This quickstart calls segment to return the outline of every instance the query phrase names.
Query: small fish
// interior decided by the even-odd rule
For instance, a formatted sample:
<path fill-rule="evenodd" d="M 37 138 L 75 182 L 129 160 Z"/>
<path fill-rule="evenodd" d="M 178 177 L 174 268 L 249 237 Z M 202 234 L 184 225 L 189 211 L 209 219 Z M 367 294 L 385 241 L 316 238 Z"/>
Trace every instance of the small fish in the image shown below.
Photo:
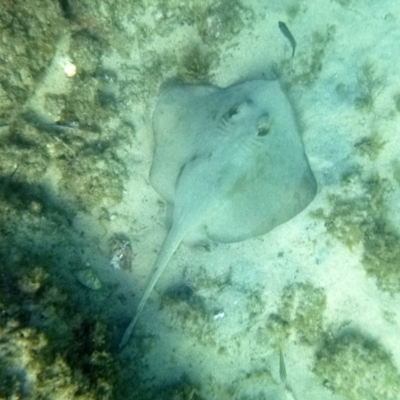
<path fill-rule="evenodd" d="M 281 346 L 279 346 L 279 372 L 282 385 L 285 394 L 285 398 L 288 400 L 297 400 L 297 398 L 293 390 L 289 384 L 287 380 L 286 366 L 285 365 L 284 358 Z"/>
<path fill-rule="evenodd" d="M 286 385 L 286 379 L 287 377 L 285 364 L 283 354 L 282 349 L 283 348 L 279 347 L 279 370 L 281 382 L 285 385 Z"/>
<path fill-rule="evenodd" d="M 289 29 L 285 23 L 281 21 L 279 21 L 278 24 L 279 28 L 282 33 L 289 41 L 292 47 L 292 57 L 291 55 L 292 59 L 294 56 L 297 44 L 296 41 L 293 36 Z"/>

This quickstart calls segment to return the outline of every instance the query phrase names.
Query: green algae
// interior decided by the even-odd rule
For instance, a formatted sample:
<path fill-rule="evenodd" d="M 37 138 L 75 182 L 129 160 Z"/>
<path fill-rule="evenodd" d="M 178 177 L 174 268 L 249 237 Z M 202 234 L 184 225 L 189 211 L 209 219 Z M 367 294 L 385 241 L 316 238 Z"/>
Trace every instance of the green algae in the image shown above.
<path fill-rule="evenodd" d="M 49 157 L 46 146 L 40 134 L 37 129 L 25 123 L 21 120 L 16 120 L 8 127 L 6 132 L 0 137 L 0 175 L 4 178 L 11 175 L 15 171 L 15 178 L 28 183 L 34 183 L 39 181 L 46 171 L 49 163 Z"/>
<path fill-rule="evenodd" d="M 157 22 L 153 24 L 148 23 L 148 19 L 142 19 L 147 22 L 139 23 L 138 29 L 140 37 L 139 41 L 141 45 L 149 41 L 149 36 L 170 36 L 174 34 L 174 30 L 171 30 L 171 25 L 176 25 L 181 26 L 186 25 L 194 28 L 198 36 L 203 43 L 210 44 L 217 42 L 219 43 L 229 40 L 241 30 L 249 21 L 253 16 L 251 10 L 243 5 L 239 0 L 234 0 L 227 3 L 221 0 L 214 1 L 208 0 L 200 2 L 182 2 L 178 0 L 166 1 L 168 0 L 154 0 L 150 9 L 151 17 Z M 144 15 L 149 12 L 149 7 L 143 6 L 138 6 L 134 12 L 135 16 Z"/>
<path fill-rule="evenodd" d="M 364 245 L 363 264 L 368 275 L 375 278 L 380 289 L 391 293 L 398 293 L 400 290 L 400 274 L 399 270 L 400 260 L 400 235 L 389 224 L 385 219 L 377 219 L 365 234 L 364 241 Z"/>
<path fill-rule="evenodd" d="M 184 271 L 183 276 L 183 283 L 168 288 L 162 297 L 161 308 L 168 308 L 168 325 L 174 329 L 185 333 L 185 337 L 193 339 L 198 343 L 204 346 L 218 348 L 217 333 L 218 324 L 215 323 L 215 316 L 221 313 L 222 310 L 215 306 L 215 300 L 221 292 L 230 287 L 232 278 L 232 270 L 230 269 L 224 274 L 217 277 L 211 276 L 205 267 L 200 267 L 194 275 L 187 267 Z M 198 294 L 201 292 L 207 292 L 207 296 Z"/>
<path fill-rule="evenodd" d="M 217 59 L 216 54 L 205 50 L 197 44 L 189 46 L 186 50 L 183 51 L 182 60 L 179 66 L 177 76 L 182 82 L 191 83 L 209 83 L 211 79 L 211 73 L 215 59 Z"/>
<path fill-rule="evenodd" d="M 383 177 L 380 173 L 373 171 L 368 174 L 364 174 L 361 164 L 355 164 L 344 173 L 342 173 L 340 189 L 328 194 L 328 210 L 318 209 L 310 215 L 324 220 L 327 232 L 342 242 L 351 250 L 362 247 L 362 264 L 368 276 L 373 277 L 380 289 L 394 294 L 400 291 L 400 272 L 398 268 L 400 261 L 400 232 L 391 224 L 390 211 L 387 204 L 387 200 L 393 185 L 399 178 L 397 164 L 394 160 L 391 165 L 392 169 L 392 177 L 388 176 Z M 372 111 L 376 97 L 383 88 L 383 79 L 376 71 L 375 65 L 368 60 L 363 65 L 359 82 L 363 95 L 361 96 L 364 110 Z M 370 134 L 359 139 L 354 145 L 355 152 L 366 162 L 377 160 L 386 143 L 378 130 L 372 129 Z"/>
<path fill-rule="evenodd" d="M 265 308 L 265 305 L 263 297 L 264 288 L 260 285 L 258 285 L 251 290 L 246 291 L 246 315 L 250 325 L 258 320 L 262 314 Z"/>
<path fill-rule="evenodd" d="M 366 60 L 361 66 L 359 72 L 357 76 L 358 90 L 359 94 L 355 100 L 355 105 L 357 109 L 362 110 L 369 112 L 373 110 L 374 104 L 377 97 L 384 88 L 385 82 L 384 77 L 379 73 L 375 64 L 370 60 Z"/>
<path fill-rule="evenodd" d="M 82 399 L 98 399 L 129 398 L 120 383 L 125 379 L 130 382 L 128 395 L 138 399 L 139 384 L 131 384 L 139 380 L 135 362 L 127 372 L 114 352 L 112 335 L 114 323 L 107 310 L 112 306 L 107 288 L 94 292 L 88 290 L 76 281 L 72 273 L 73 267 L 87 264 L 81 257 L 84 251 L 94 251 L 82 236 L 78 245 L 75 238 L 75 233 L 69 222 L 75 211 L 72 206 L 52 198 L 45 189 L 17 181 L 17 176 L 7 182 L 0 181 L 0 187 L 7 190 L 0 190 L 0 261 L 1 265 L 0 284 L 0 392 L 31 399 L 55 398 Z M 31 376 L 37 377 L 32 382 Z"/>
<path fill-rule="evenodd" d="M 374 131 L 369 135 L 364 137 L 355 143 L 355 149 L 361 156 L 366 157 L 374 161 L 379 155 L 383 149 L 386 143 L 380 136 L 378 132 Z"/>
<path fill-rule="evenodd" d="M 56 261 L 50 257 L 28 255 L 27 253 L 21 255 L 18 261 L 8 266 L 4 266 L 0 284 L 2 288 L 0 296 L 1 313 L 0 324 L 1 347 L 8 351 L 0 350 L 0 376 L 3 375 L 0 386 L 10 396 L 27 396 L 31 399 L 40 399 L 50 397 L 80 399 L 83 392 L 88 399 L 102 398 L 107 399 L 113 398 L 113 385 L 115 385 L 117 364 L 111 352 L 109 334 L 110 330 L 105 321 L 98 312 L 94 313 L 93 302 L 85 311 L 79 298 L 73 288 L 55 276 Z M 30 382 L 30 376 L 36 376 L 35 380 Z"/>
<path fill-rule="evenodd" d="M 330 206 L 329 212 L 320 209 L 310 215 L 324 220 L 327 231 L 345 244 L 351 250 L 362 242 L 366 232 L 372 230 L 377 216 L 374 212 L 382 209 L 384 202 L 384 197 L 386 182 L 376 174 L 364 180 L 361 177 L 359 168 L 348 172 L 342 176 L 342 191 L 329 194 L 328 199 Z"/>
<path fill-rule="evenodd" d="M 364 335 L 360 332 L 355 330 L 346 330 L 333 335 L 327 335 L 315 356 L 314 363 L 314 372 L 334 394 L 338 394 L 347 400 L 357 400 L 361 398 L 367 400 L 383 399 L 390 400 L 397 400 L 400 389 L 400 376 L 388 351 L 377 341 Z"/>
<path fill-rule="evenodd" d="M 54 55 L 56 48 L 56 40 L 49 40 L 49 37 L 57 38 L 65 32 L 66 24 L 60 15 L 56 2 L 47 1 L 45 6 L 41 0 L 34 0 L 28 4 L 20 0 L 15 1 L 7 1 L 2 4 L 2 11 L 0 17 L 0 27 L 2 44 L 0 48 L 0 59 L 4 61 L 0 63 L 0 92 L 1 96 L 0 121 L 7 121 L 21 111 L 21 106 L 28 98 L 42 77 L 44 71 Z"/>
<path fill-rule="evenodd" d="M 0 19 L 0 24 L 4 25 L 3 37 L 6 43 L 12 44 L 12 51 L 8 46 L 2 46 L 3 58 L 15 53 L 15 48 L 26 49 L 23 54 L 2 65 L 0 73 L 4 79 L 0 81 L 2 109 L 7 111 L 0 118 L 3 128 L 0 144 L 0 174 L 7 177 L 16 167 L 19 181 L 39 185 L 49 166 L 58 168 L 62 175 L 60 186 L 64 190 L 85 208 L 103 201 L 107 204 L 119 202 L 122 198 L 124 167 L 115 150 L 129 139 L 130 132 L 123 136 L 116 133 L 114 127 L 116 115 L 105 108 L 99 100 L 99 80 L 95 73 L 101 58 L 108 49 L 106 40 L 101 40 L 105 33 L 95 33 L 87 27 L 81 19 L 77 25 L 68 24 L 55 2 L 51 2 L 42 10 L 44 4 L 30 5 L 29 12 L 24 2 L 15 2 L 7 5 Z M 59 36 L 72 36 L 70 50 L 79 74 L 69 81 L 71 89 L 68 93 L 59 94 L 45 93 L 43 115 L 29 109 L 26 103 L 42 83 L 48 71 L 50 63 L 56 52 Z M 23 74 L 28 78 L 14 85 L 16 71 Z M 38 9 L 38 13 L 31 13 L 32 9 Z M 23 91 L 25 95 L 14 95 Z M 47 112 L 51 117 L 44 116 Z"/>
<path fill-rule="evenodd" d="M 202 296 L 198 295 L 194 286 L 183 284 L 168 290 L 162 297 L 162 307 L 168 307 L 168 324 L 175 329 L 185 333 L 185 337 L 193 339 L 198 343 L 204 346 L 214 347 L 217 345 L 216 336 L 216 327 L 213 322 L 212 313 L 207 300 Z"/>
<path fill-rule="evenodd" d="M 392 293 L 400 292 L 400 272 L 398 268 L 400 261 L 400 233 L 391 226 L 385 199 L 390 187 L 390 182 L 376 173 L 366 178 L 362 177 L 359 169 L 343 177 L 342 191 L 329 194 L 328 199 L 330 206 L 329 211 L 319 209 L 311 216 L 324 219 L 327 232 L 342 242 L 351 250 L 361 245 L 363 249 L 362 263 L 368 275 L 376 279 L 377 286 L 382 290 Z"/>
<path fill-rule="evenodd" d="M 324 31 L 317 31 L 313 32 L 310 50 L 306 53 L 301 53 L 297 55 L 298 62 L 293 63 L 291 59 L 282 61 L 281 66 L 284 72 L 284 76 L 288 81 L 290 85 L 299 85 L 309 87 L 316 82 L 323 68 L 323 61 L 327 50 L 334 40 L 336 31 L 336 25 L 328 25 Z"/>
<path fill-rule="evenodd" d="M 223 1 L 210 2 L 212 1 L 205 2 L 207 6 L 201 5 L 200 9 L 194 10 L 193 14 L 195 17 L 195 23 L 200 36 L 205 43 L 210 42 L 216 39 L 223 41 L 231 39 L 233 35 L 237 35 L 245 25 L 245 21 L 242 16 L 246 13 L 249 20 L 252 16 L 250 9 L 245 8 L 241 2 L 237 0 L 234 0 L 228 3 Z"/>
<path fill-rule="evenodd" d="M 297 282 L 284 287 L 278 304 L 277 311 L 268 315 L 266 326 L 258 329 L 257 336 L 257 340 L 262 343 L 266 341 L 277 349 L 290 339 L 296 338 L 301 343 L 307 345 L 313 345 L 319 342 L 323 333 L 324 313 L 326 306 L 326 296 L 323 289 L 315 286 L 309 282 Z"/>

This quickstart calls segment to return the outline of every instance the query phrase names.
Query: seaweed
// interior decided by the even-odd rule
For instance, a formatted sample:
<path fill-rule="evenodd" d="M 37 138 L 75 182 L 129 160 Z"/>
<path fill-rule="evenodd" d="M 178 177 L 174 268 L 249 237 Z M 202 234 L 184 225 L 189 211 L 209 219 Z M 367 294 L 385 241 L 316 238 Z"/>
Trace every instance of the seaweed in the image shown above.
<path fill-rule="evenodd" d="M 359 93 L 355 100 L 355 104 L 356 108 L 361 110 L 370 111 L 373 109 L 375 101 L 377 97 L 381 92 L 384 89 L 385 83 L 383 76 L 378 73 L 376 65 L 370 60 L 366 60 L 362 65 L 359 72 L 357 76 L 358 89 Z"/>
<path fill-rule="evenodd" d="M 369 136 L 365 136 L 355 143 L 355 148 L 360 155 L 365 157 L 365 156 L 372 160 L 376 159 L 387 142 L 381 139 L 377 132 L 372 132 Z"/>
<path fill-rule="evenodd" d="M 213 66 L 213 61 L 217 59 L 216 54 L 203 48 L 198 44 L 193 44 L 184 49 L 182 53 L 181 62 L 178 68 L 178 78 L 187 83 L 209 83 L 211 78 L 210 72 Z"/>
<path fill-rule="evenodd" d="M 392 182 L 375 173 L 367 177 L 361 177 L 361 170 L 357 169 L 342 177 L 342 190 L 328 195 L 330 206 L 329 211 L 320 210 L 310 215 L 316 218 L 323 219 L 328 233 L 335 237 L 352 250 L 358 246 L 363 246 L 362 263 L 368 275 L 376 279 L 377 286 L 382 290 L 391 293 L 398 293 L 400 289 L 400 271 L 398 267 L 400 263 L 400 234 L 391 226 L 385 199 Z"/>
<path fill-rule="evenodd" d="M 116 384 L 116 373 L 118 364 L 111 351 L 110 324 L 102 317 L 98 305 L 72 284 L 57 276 L 57 262 L 53 256 L 24 253 L 18 258 L 9 262 L 4 266 L 0 281 L 1 292 L 0 301 L 2 316 L 0 320 L 0 334 L 2 338 L 0 345 L 0 390 L 2 394 L 9 393 L 10 398 L 18 395 L 25 398 L 39 399 L 51 396 L 66 396 L 72 399 L 79 398 L 78 392 L 85 392 L 88 399 L 102 398 L 107 399 L 113 398 L 113 388 Z M 37 377 L 34 382 L 29 382 L 28 375 Z"/>
<path fill-rule="evenodd" d="M 168 307 L 168 324 L 175 329 L 178 329 L 188 337 L 195 339 L 199 343 L 205 346 L 216 346 L 216 328 L 212 321 L 212 314 L 210 310 L 207 306 L 204 298 L 195 294 L 183 293 L 183 288 L 179 289 L 175 288 L 167 292 L 162 299 L 162 307 Z M 185 297 L 189 295 L 189 299 Z"/>
<path fill-rule="evenodd" d="M 312 345 L 321 339 L 323 331 L 323 316 L 326 306 L 326 296 L 323 289 L 315 286 L 309 282 L 297 282 L 287 286 L 283 289 L 277 312 L 269 314 L 266 325 L 266 329 L 258 330 L 258 340 L 263 342 L 267 339 L 262 336 L 267 336 L 269 342 L 273 337 L 273 346 L 277 348 L 287 341 L 290 335 L 293 333 L 302 344 Z"/>
<path fill-rule="evenodd" d="M 389 351 L 373 338 L 368 337 L 361 332 L 354 329 L 347 328 L 338 331 L 327 333 L 320 348 L 315 355 L 313 370 L 316 374 L 332 392 L 350 400 L 360 399 L 371 400 L 382 398 L 389 400 L 397 400 L 400 387 L 400 377 Z"/>
<path fill-rule="evenodd" d="M 291 60 L 283 60 L 281 67 L 285 70 L 285 74 L 290 78 L 290 83 L 303 85 L 309 87 L 315 82 L 322 70 L 323 66 L 323 61 L 328 45 L 333 42 L 336 30 L 336 25 L 328 25 L 324 32 L 314 32 L 312 36 L 312 47 L 311 54 L 301 56 L 301 61 L 295 68 Z"/>
<path fill-rule="evenodd" d="M 198 7 L 199 1 L 192 11 L 192 16 L 194 17 L 195 25 L 203 42 L 211 44 L 217 40 L 221 42 L 231 39 L 233 35 L 237 35 L 245 25 L 245 19 L 246 13 L 249 21 L 252 16 L 251 10 L 243 6 L 243 4 L 238 0 L 232 0 L 229 2 L 221 1 L 209 2 L 207 6 L 202 5 Z"/>

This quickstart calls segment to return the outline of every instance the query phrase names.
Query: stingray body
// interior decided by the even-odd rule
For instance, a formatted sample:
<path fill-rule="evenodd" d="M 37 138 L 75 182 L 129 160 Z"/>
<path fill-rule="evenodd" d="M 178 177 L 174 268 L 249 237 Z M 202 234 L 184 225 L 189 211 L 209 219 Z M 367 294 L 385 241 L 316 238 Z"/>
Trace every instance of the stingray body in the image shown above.
<path fill-rule="evenodd" d="M 292 218 L 306 207 L 314 198 L 317 188 L 315 179 L 308 162 L 290 103 L 277 81 L 254 80 L 235 85 L 224 89 L 210 86 L 171 86 L 162 93 L 153 113 L 153 128 L 155 136 L 155 150 L 150 176 L 151 184 L 171 208 L 172 221 L 170 229 L 154 264 L 154 269 L 134 317 L 123 336 L 121 348 L 127 343 L 141 311 L 156 283 L 171 257 L 181 242 L 236 242 L 266 233 L 278 225 Z"/>

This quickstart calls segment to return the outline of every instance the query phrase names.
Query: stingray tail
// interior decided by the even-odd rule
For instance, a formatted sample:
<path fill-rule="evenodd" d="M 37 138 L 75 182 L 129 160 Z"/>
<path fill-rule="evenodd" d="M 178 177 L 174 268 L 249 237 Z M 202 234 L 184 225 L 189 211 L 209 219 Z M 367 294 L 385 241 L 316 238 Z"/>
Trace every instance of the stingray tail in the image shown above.
<path fill-rule="evenodd" d="M 119 346 L 120 352 L 125 347 L 129 340 L 140 314 L 152 291 L 155 285 L 165 269 L 170 259 L 182 240 L 182 235 L 178 234 L 177 230 L 172 227 L 165 240 L 161 248 L 154 265 L 152 274 L 145 291 L 143 294 L 139 304 L 137 308 L 136 313 L 125 331 Z"/>

